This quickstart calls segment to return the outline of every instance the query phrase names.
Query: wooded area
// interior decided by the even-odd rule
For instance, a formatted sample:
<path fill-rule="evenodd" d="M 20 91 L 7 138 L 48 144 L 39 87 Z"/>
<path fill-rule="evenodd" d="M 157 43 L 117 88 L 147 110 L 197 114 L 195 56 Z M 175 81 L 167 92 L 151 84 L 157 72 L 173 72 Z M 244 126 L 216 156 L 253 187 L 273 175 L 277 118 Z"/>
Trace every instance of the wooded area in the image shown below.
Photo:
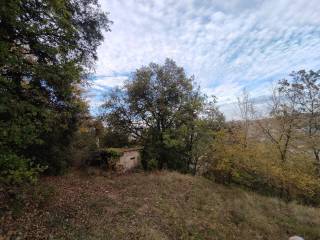
<path fill-rule="evenodd" d="M 178 66 L 174 60 L 168 58 L 162 63 L 151 63 L 146 66 L 138 66 L 124 85 L 105 92 L 105 97 L 97 115 L 91 115 L 84 93 L 89 87 L 97 55 L 97 48 L 103 40 L 103 31 L 109 31 L 112 24 L 108 14 L 101 10 L 97 0 L 55 0 L 51 1 L 33 0 L 10 0 L 1 2 L 0 11 L 0 202 L 0 213 L 4 215 L 15 206 L 29 201 L 30 193 L 35 193 L 40 179 L 47 176 L 64 175 L 74 167 L 84 169 L 93 167 L 112 172 L 117 153 L 111 148 L 141 147 L 141 169 L 147 172 L 167 170 L 205 177 L 213 181 L 227 185 L 235 185 L 261 194 L 316 207 L 320 206 L 320 71 L 316 70 L 292 72 L 289 77 L 278 81 L 262 109 L 255 102 L 248 91 L 244 90 L 236 103 L 240 116 L 239 120 L 227 121 L 219 108 L 219 100 L 214 96 L 207 96 L 203 93 L 194 76 L 188 76 L 183 67 Z"/>
<path fill-rule="evenodd" d="M 177 66 L 173 60 L 167 59 L 163 65 L 154 63 L 137 69 L 122 88 L 116 88 L 107 93 L 105 102 L 102 106 L 100 117 L 90 117 L 87 104 L 82 96 L 90 72 L 96 58 L 96 48 L 103 39 L 101 30 L 109 31 L 110 22 L 106 14 L 100 11 L 96 1 L 59 2 L 25 1 L 8 1 L 1 8 L 1 174 L 1 182 L 6 186 L 18 185 L 29 181 L 34 182 L 39 174 L 62 174 L 77 160 L 81 164 L 89 163 L 95 152 L 107 147 L 143 146 L 142 163 L 145 170 L 162 169 L 171 169 L 185 173 L 204 174 L 227 183 L 235 182 L 258 190 L 275 192 L 290 198 L 296 196 L 307 202 L 319 203 L 319 181 L 320 171 L 319 148 L 320 77 L 319 72 L 309 71 L 293 72 L 288 80 L 281 80 L 274 89 L 269 105 L 269 115 L 260 115 L 246 91 L 238 99 L 238 105 L 241 116 L 239 121 L 227 122 L 217 106 L 217 99 L 213 96 L 204 96 L 193 77 L 188 77 L 182 67 Z"/>

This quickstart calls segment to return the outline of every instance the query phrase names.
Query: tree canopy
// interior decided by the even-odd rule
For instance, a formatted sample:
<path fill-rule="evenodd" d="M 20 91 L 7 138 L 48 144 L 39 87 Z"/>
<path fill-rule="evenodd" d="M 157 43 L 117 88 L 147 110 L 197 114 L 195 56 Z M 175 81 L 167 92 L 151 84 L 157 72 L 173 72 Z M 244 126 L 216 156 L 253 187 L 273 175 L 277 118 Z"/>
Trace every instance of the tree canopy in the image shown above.
<path fill-rule="evenodd" d="M 1 2 L 0 11 L 0 150 L 0 169 L 16 171 L 22 166 L 27 167 L 31 161 L 35 164 L 47 165 L 50 171 L 56 173 L 62 170 L 66 164 L 66 157 L 62 150 L 67 148 L 71 137 L 77 126 L 78 119 L 86 107 L 78 93 L 79 85 L 84 83 L 87 75 L 91 70 L 97 57 L 96 49 L 103 39 L 102 29 L 109 31 L 110 22 L 106 14 L 100 10 L 97 0 L 50 0 L 9 0 Z"/>
<path fill-rule="evenodd" d="M 190 167 L 190 152 L 193 145 L 192 135 L 194 132 L 196 123 L 204 109 L 205 97 L 194 83 L 194 77 L 187 77 L 183 68 L 177 66 L 173 60 L 167 59 L 163 65 L 152 63 L 137 70 L 133 73 L 132 78 L 125 83 L 123 88 L 118 88 L 111 91 L 107 96 L 106 101 L 102 107 L 104 111 L 103 117 L 108 125 L 119 131 L 126 132 L 143 144 L 144 148 L 144 162 L 145 166 L 153 165 L 160 169 L 164 167 L 183 170 L 188 170 Z"/>

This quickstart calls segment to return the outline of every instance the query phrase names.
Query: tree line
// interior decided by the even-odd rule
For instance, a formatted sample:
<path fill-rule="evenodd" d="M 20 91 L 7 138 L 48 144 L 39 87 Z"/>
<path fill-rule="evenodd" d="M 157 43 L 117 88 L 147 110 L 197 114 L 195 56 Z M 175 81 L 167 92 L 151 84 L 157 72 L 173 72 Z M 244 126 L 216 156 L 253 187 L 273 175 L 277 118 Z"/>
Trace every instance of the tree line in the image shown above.
<path fill-rule="evenodd" d="M 202 94 L 193 77 L 187 77 L 183 68 L 177 66 L 173 60 L 167 59 L 163 65 L 152 63 L 137 69 L 123 87 L 114 89 L 106 95 L 100 118 L 107 130 L 118 136 L 125 136 L 126 141 L 123 145 L 137 144 L 144 147 L 142 154 L 142 164 L 145 169 L 170 169 L 188 173 L 204 175 L 217 181 L 228 184 L 235 183 L 265 193 L 275 195 L 289 199 L 297 199 L 302 202 L 318 204 L 320 200 L 319 192 L 320 188 L 319 180 L 320 174 L 319 150 L 320 110 L 320 71 L 308 71 L 303 70 L 291 73 L 288 79 L 279 80 L 266 100 L 262 114 L 261 107 L 257 106 L 246 90 L 238 97 L 237 106 L 240 119 L 236 121 L 226 121 L 224 116 L 219 110 L 215 97 Z"/>
<path fill-rule="evenodd" d="M 235 183 L 263 193 L 279 196 L 289 200 L 294 199 L 304 203 L 320 204 L 319 188 L 320 166 L 319 158 L 320 102 L 320 71 L 301 71 L 290 73 L 289 78 L 279 80 L 270 92 L 270 97 L 264 100 L 264 104 L 259 106 L 245 89 L 238 98 L 237 104 L 240 114 L 240 120 L 229 122 L 224 130 L 220 132 L 220 137 L 211 151 L 211 156 L 205 160 L 209 167 L 206 171 L 209 176 L 225 183 Z"/>

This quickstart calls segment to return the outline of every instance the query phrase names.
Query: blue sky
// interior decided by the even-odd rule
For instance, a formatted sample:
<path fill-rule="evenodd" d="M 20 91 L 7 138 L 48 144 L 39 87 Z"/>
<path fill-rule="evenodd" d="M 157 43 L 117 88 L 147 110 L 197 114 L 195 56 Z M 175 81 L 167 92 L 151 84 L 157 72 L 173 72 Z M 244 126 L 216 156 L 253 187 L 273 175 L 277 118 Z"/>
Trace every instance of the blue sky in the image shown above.
<path fill-rule="evenodd" d="M 88 94 L 88 98 L 93 111 L 101 102 L 103 93 L 112 87 L 121 86 L 134 70 L 151 62 L 163 63 L 166 57 L 174 59 L 178 65 L 183 66 L 189 75 L 194 75 L 204 93 L 217 96 L 221 109 L 230 120 L 235 113 L 232 104 L 243 88 L 247 88 L 253 98 L 269 94 L 273 82 L 288 75 L 291 71 L 303 69 L 312 69 L 316 70 L 320 68 L 320 0 L 167 0 L 99 0 L 104 11 L 110 12 L 109 18 L 115 23 L 111 26 L 112 31 L 105 34 L 105 40 L 98 50 L 98 60 L 91 87 Z"/>

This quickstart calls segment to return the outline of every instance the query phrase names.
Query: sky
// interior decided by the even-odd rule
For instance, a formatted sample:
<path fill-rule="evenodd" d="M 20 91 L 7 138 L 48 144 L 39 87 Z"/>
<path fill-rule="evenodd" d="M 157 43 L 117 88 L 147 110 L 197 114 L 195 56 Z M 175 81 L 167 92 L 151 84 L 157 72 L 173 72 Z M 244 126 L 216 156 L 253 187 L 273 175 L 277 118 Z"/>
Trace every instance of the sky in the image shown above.
<path fill-rule="evenodd" d="M 237 115 L 233 104 L 245 87 L 253 98 L 262 99 L 269 94 L 272 84 L 278 80 L 288 76 L 290 72 L 302 69 L 320 70 L 320 0 L 146 0 L 99 0 L 103 10 L 109 12 L 109 19 L 113 21 L 110 32 L 104 33 L 105 39 L 98 49 L 98 60 L 96 64 L 95 72 L 91 80 L 91 86 L 87 95 L 92 112 L 96 112 L 97 108 L 103 101 L 103 94 L 111 88 L 117 86 L 121 86 L 125 80 L 129 78 L 132 72 L 144 65 L 148 65 L 150 62 L 163 63 L 166 58 L 171 58 L 180 66 L 184 67 L 188 75 L 194 75 L 203 92 L 217 97 L 221 109 L 229 120 Z"/>

